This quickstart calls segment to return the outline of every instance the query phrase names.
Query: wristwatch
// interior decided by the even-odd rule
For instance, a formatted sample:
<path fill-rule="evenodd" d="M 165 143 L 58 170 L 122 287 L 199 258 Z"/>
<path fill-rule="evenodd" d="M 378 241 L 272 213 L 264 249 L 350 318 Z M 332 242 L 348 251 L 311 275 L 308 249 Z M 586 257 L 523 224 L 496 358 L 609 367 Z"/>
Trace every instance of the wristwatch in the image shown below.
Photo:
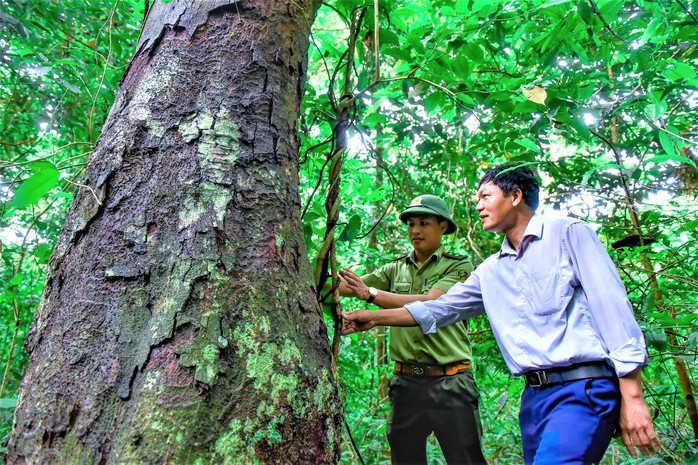
<path fill-rule="evenodd" d="M 376 297 L 377 297 L 378 291 L 375 287 L 370 287 L 368 288 L 370 296 L 366 299 L 367 304 L 368 303 L 373 303 Z"/>

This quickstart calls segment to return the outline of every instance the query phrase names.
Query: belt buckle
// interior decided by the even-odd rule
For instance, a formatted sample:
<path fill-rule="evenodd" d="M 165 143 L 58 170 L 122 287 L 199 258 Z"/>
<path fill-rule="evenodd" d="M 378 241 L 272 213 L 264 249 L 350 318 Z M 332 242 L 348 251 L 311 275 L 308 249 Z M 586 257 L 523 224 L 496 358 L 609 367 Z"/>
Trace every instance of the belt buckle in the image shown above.
<path fill-rule="evenodd" d="M 534 387 L 540 387 L 548 384 L 549 382 L 545 371 L 535 371 L 527 374 L 527 378 L 529 386 Z M 531 376 L 535 374 L 535 377 Z"/>
<path fill-rule="evenodd" d="M 424 373 L 424 368 L 414 365 L 412 367 L 412 374 L 417 376 L 425 374 Z"/>

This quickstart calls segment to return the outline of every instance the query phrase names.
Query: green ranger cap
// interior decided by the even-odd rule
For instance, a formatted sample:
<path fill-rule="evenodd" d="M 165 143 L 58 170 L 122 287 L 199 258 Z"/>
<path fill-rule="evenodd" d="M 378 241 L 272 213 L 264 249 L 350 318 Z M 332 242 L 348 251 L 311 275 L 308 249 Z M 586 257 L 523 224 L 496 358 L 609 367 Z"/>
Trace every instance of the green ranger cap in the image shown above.
<path fill-rule="evenodd" d="M 417 197 L 400 213 L 399 218 L 405 224 L 409 217 L 417 215 L 433 215 L 442 218 L 448 222 L 448 227 L 444 234 L 451 234 L 457 230 L 457 226 L 451 217 L 450 213 L 445 202 L 440 198 L 433 195 L 426 194 Z"/>

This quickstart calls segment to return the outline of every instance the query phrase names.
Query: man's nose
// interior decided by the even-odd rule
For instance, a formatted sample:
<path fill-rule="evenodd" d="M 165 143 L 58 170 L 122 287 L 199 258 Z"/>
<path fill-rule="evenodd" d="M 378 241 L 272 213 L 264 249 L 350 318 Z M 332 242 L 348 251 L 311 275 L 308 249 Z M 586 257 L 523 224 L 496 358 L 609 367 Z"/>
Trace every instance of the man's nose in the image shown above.
<path fill-rule="evenodd" d="M 481 200 L 479 200 L 476 206 L 476 211 L 482 211 L 484 208 L 484 206 Z"/>

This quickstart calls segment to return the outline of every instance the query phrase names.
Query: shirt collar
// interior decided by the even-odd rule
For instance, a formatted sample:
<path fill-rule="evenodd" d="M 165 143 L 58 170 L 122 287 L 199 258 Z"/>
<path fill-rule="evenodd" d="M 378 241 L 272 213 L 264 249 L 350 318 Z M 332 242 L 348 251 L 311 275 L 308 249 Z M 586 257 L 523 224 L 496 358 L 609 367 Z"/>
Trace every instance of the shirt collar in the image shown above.
<path fill-rule="evenodd" d="M 534 238 L 541 238 L 543 230 L 543 221 L 542 217 L 535 213 L 534 213 L 526 227 L 521 241 L 518 247 L 523 251 L 529 242 Z M 517 255 L 517 251 L 512 248 L 506 237 L 504 237 L 500 251 L 500 256 L 505 255 Z"/>
<path fill-rule="evenodd" d="M 445 252 L 445 249 L 443 245 L 440 245 L 434 252 L 421 266 L 424 266 L 433 261 L 438 261 L 442 257 Z M 416 253 L 413 249 L 409 255 L 409 259 L 413 264 L 417 265 Z"/>

